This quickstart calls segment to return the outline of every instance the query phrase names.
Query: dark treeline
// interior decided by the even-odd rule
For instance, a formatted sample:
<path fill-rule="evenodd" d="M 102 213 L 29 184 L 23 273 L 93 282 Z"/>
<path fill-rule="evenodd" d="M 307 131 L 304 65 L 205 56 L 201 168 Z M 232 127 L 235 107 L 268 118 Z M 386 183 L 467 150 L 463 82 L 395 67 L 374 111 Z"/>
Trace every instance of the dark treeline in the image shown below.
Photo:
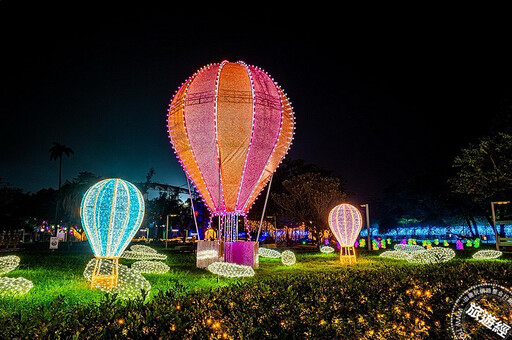
<path fill-rule="evenodd" d="M 379 199 L 369 202 L 372 207 L 371 224 L 378 224 L 380 231 L 390 230 L 396 227 L 467 225 L 475 235 L 479 235 L 478 224 L 492 224 L 489 204 L 493 201 L 509 201 L 512 196 L 512 136 L 511 111 L 509 106 L 494 121 L 490 130 L 478 137 L 455 156 L 451 167 L 438 169 L 419 174 L 407 181 L 388 187 Z M 353 193 L 347 191 L 345 180 L 331 171 L 299 159 L 286 158 L 273 176 L 269 197 L 266 201 L 268 185 L 262 192 L 250 211 L 248 218 L 260 221 L 266 200 L 265 216 L 280 227 L 297 225 L 303 223 L 317 236 L 328 227 L 327 217 L 330 210 L 340 202 L 352 203 Z M 33 230 L 43 223 L 73 226 L 80 226 L 79 206 L 85 191 L 93 184 L 102 179 L 101 175 L 83 171 L 71 180 L 66 180 L 59 190 L 47 188 L 34 193 L 26 193 L 0 179 L 0 230 L 19 229 Z M 170 216 L 172 224 L 180 228 L 192 229 L 194 224 L 188 194 L 179 199 L 184 189 L 170 185 L 153 182 L 154 169 L 149 169 L 145 182 L 136 183 L 146 199 L 146 213 L 143 226 L 154 224 L 161 225 L 166 223 L 166 217 Z M 206 226 L 209 212 L 195 194 L 194 207 L 199 217 L 200 228 Z M 148 198 L 151 188 L 159 193 L 156 197 Z M 52 147 L 52 158 L 62 160 Z M 500 207 L 510 210 L 511 204 Z"/>

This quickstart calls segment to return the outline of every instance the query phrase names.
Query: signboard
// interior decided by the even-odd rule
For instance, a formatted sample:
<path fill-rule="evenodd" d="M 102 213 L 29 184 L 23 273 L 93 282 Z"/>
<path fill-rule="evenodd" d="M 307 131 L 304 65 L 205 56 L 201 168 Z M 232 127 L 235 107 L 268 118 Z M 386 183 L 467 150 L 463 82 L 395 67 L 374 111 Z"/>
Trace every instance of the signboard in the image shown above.
<path fill-rule="evenodd" d="M 59 240 L 58 237 L 50 237 L 50 249 L 58 249 Z"/>
<path fill-rule="evenodd" d="M 60 231 L 57 232 L 57 237 L 59 241 L 66 241 L 66 232 Z"/>

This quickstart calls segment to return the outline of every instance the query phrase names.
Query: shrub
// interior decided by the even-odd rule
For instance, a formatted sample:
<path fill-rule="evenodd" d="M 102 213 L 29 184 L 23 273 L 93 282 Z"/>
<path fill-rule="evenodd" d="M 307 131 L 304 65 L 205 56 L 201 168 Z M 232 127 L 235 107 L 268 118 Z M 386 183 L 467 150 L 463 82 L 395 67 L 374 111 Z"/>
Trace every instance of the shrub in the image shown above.
<path fill-rule="evenodd" d="M 63 296 L 49 306 L 42 306 L 33 311 L 0 312 L 0 338 L 109 338 L 154 339 L 162 338 L 181 339 L 220 339 L 224 337 L 240 339 L 281 339 L 298 338 L 305 339 L 332 338 L 355 339 L 433 339 L 444 338 L 450 333 L 449 316 L 454 302 L 461 293 L 471 286 L 483 282 L 495 283 L 508 286 L 512 266 L 509 262 L 454 261 L 432 265 L 419 266 L 396 262 L 382 270 L 361 269 L 356 266 L 347 267 L 337 272 L 281 275 L 260 280 L 241 281 L 218 289 L 200 289 L 188 291 L 178 282 L 173 290 L 158 293 L 149 303 L 139 299 L 124 301 L 108 295 L 99 303 L 81 304 L 67 304 Z"/>

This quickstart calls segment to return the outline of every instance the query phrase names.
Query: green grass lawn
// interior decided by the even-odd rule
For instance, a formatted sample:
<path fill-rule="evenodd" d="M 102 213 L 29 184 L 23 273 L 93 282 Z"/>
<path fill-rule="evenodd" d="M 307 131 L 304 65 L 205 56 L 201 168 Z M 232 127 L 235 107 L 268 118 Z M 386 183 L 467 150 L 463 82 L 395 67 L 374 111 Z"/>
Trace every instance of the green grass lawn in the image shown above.
<path fill-rule="evenodd" d="M 172 270 L 164 274 L 143 274 L 153 287 L 146 300 L 114 301 L 101 291 L 91 289 L 83 274 L 86 265 L 93 257 L 88 242 L 71 245 L 61 244 L 61 249 L 53 251 L 48 249 L 48 244 L 26 244 L 23 250 L 13 253 L 0 253 L 0 256 L 17 255 L 21 258 L 20 267 L 4 276 L 11 277 L 23 277 L 33 282 L 34 286 L 26 295 L 0 298 L 0 337 L 11 338 L 41 337 L 48 338 L 92 337 L 111 338 L 175 338 L 179 339 L 226 338 L 334 338 L 389 339 L 415 338 L 422 339 L 444 339 L 450 331 L 449 315 L 455 299 L 466 289 L 478 283 L 493 282 L 511 289 L 512 255 L 506 252 L 499 260 L 473 260 L 471 255 L 480 249 L 493 249 L 488 245 L 456 252 L 456 257 L 447 263 L 426 265 L 378 257 L 385 250 L 375 251 L 358 250 L 357 264 L 341 265 L 337 253 L 325 254 L 313 249 L 293 248 L 297 261 L 293 266 L 282 266 L 280 259 L 260 258 L 260 265 L 254 277 L 237 279 L 220 278 L 204 269 L 195 268 L 195 254 L 156 244 L 150 244 L 155 250 L 168 256 L 165 262 Z M 122 259 L 120 263 L 129 266 L 135 261 Z"/>
<path fill-rule="evenodd" d="M 16 252 L 0 253 L 0 256 L 13 255 L 21 257 L 20 267 L 4 276 L 9 277 L 23 277 L 33 282 L 34 288 L 27 294 L 13 298 L 5 297 L 0 299 L 0 311 L 14 311 L 18 309 L 28 310 L 38 306 L 51 304 L 57 296 L 61 295 L 66 303 L 71 304 L 99 301 L 105 294 L 100 291 L 91 289 L 83 274 L 86 265 L 93 255 L 87 242 L 72 244 L 70 248 L 65 244 L 61 244 L 60 250 L 47 250 L 47 244 L 30 244 L 24 245 L 23 250 Z M 166 291 L 173 288 L 179 282 L 187 290 L 215 288 L 232 284 L 240 281 L 245 282 L 274 277 L 282 277 L 297 274 L 342 272 L 348 270 L 376 271 L 383 270 L 390 266 L 417 266 L 403 261 L 382 258 L 378 256 L 383 250 L 370 252 L 363 250 L 358 250 L 358 263 L 350 266 L 341 265 L 337 253 L 325 254 L 312 250 L 291 249 L 296 253 L 297 263 L 292 266 L 286 266 L 281 263 L 280 259 L 260 258 L 260 267 L 255 270 L 256 274 L 251 278 L 236 279 L 220 278 L 204 269 L 198 269 L 195 265 L 195 255 L 191 252 L 180 253 L 171 246 L 167 249 L 160 245 L 150 245 L 159 252 L 168 256 L 164 262 L 171 267 L 170 272 L 163 274 L 143 274 L 152 285 L 149 300 L 160 291 Z M 453 261 L 476 261 L 470 257 L 477 249 L 470 248 L 463 251 L 457 251 L 457 256 Z M 511 261 L 511 255 L 506 253 L 496 262 Z M 135 260 L 121 259 L 119 263 L 130 266 Z M 485 245 L 477 250 L 485 249 Z"/>

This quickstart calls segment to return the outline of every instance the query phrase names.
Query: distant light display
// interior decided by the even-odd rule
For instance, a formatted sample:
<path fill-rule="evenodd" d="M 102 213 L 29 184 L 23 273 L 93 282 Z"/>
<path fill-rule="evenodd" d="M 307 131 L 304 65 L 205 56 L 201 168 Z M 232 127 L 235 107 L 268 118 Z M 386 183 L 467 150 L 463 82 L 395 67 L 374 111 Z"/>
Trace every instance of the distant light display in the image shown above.
<path fill-rule="evenodd" d="M 226 277 L 230 278 L 243 277 L 251 277 L 255 274 L 254 270 L 251 266 L 241 265 L 233 263 L 225 262 L 215 262 L 209 265 L 208 265 L 207 269 L 211 272 L 217 275 Z"/>
<path fill-rule="evenodd" d="M 493 250 L 479 250 L 481 251 L 477 251 L 472 257 L 475 259 L 481 260 L 490 259 L 494 259 L 498 258 L 503 254 L 501 251 Z"/>
<path fill-rule="evenodd" d="M 296 259 L 295 255 L 292 251 L 288 250 L 286 250 L 281 253 L 281 261 L 284 265 L 289 266 L 293 265 L 296 263 Z"/>
<path fill-rule="evenodd" d="M 343 246 L 353 246 L 357 238 L 362 227 L 362 218 L 361 214 L 357 208 L 349 204 L 340 204 L 331 210 L 329 216 L 328 220 L 331 230 L 342 247 Z"/>
<path fill-rule="evenodd" d="M 456 242 L 456 249 L 459 250 L 463 250 L 464 248 L 464 246 L 461 240 L 459 238 Z"/>
<path fill-rule="evenodd" d="M 140 227 L 144 214 L 144 202 L 141 192 L 132 184 L 121 179 L 106 179 L 97 183 L 88 189 L 82 200 L 80 213 L 84 229 L 96 259 L 96 263 L 92 274 L 91 283 L 93 287 L 103 285 L 107 288 L 117 285 L 118 275 L 118 260 L 129 243 Z M 112 273 L 108 274 L 100 273 L 101 259 L 113 259 Z"/>

